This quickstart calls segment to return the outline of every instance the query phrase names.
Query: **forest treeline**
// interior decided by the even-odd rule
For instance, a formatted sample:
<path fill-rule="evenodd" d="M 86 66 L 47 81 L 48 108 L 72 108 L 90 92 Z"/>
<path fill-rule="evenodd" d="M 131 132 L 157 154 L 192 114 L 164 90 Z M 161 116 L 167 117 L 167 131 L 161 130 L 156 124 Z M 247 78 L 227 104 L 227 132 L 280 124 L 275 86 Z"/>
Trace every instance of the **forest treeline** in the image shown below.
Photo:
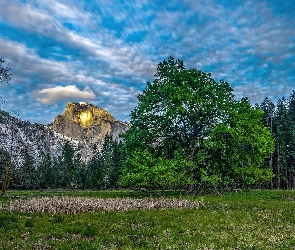
<path fill-rule="evenodd" d="M 87 189 L 103 189 L 116 188 L 118 187 L 117 183 L 122 170 L 122 164 L 124 160 L 124 154 L 121 152 L 122 142 L 113 141 L 111 137 L 107 135 L 102 148 L 100 151 L 95 143 L 92 148 L 93 157 L 87 162 L 82 161 L 80 154 L 76 152 L 70 141 L 65 140 L 64 143 L 60 149 L 60 155 L 56 158 L 51 158 L 49 154 L 41 153 L 41 156 L 37 163 L 31 152 L 24 151 L 22 164 L 15 168 L 10 185 L 11 188 L 24 189 L 54 189 L 58 188 Z M 2 177 L 8 157 L 6 152 L 0 149 L 0 172 Z"/>
<path fill-rule="evenodd" d="M 209 191 L 223 189 L 248 188 L 294 188 L 295 184 L 295 92 L 288 98 L 283 98 L 275 104 L 267 98 L 259 105 L 252 106 L 248 97 L 236 100 L 231 86 L 223 80 L 217 81 L 208 73 L 193 68 L 187 69 L 182 61 L 171 57 L 159 63 L 153 82 L 147 82 L 146 88 L 138 97 L 138 104 L 131 113 L 130 127 L 119 142 L 107 136 L 101 150 L 93 145 L 93 157 L 85 163 L 67 140 L 60 149 L 60 156 L 53 159 L 44 152 L 37 164 L 29 151 L 22 152 L 22 162 L 16 166 L 11 160 L 8 152 L 0 150 L 0 170 L 2 178 L 2 194 L 9 187 L 29 189 L 66 188 L 97 189 L 122 188 L 167 189 L 184 189 L 190 191 Z"/>
<path fill-rule="evenodd" d="M 275 176 L 269 184 L 269 188 L 278 188 L 291 189 L 295 188 L 295 93 L 293 89 L 293 93 L 287 98 L 283 97 L 282 99 L 278 100 L 276 104 L 266 97 L 260 105 L 256 104 L 256 107 L 261 109 L 264 113 L 263 117 L 263 121 L 264 125 L 268 127 L 272 133 L 275 139 L 275 149 L 273 153 L 265 160 L 264 165 L 266 167 L 272 169 Z"/>

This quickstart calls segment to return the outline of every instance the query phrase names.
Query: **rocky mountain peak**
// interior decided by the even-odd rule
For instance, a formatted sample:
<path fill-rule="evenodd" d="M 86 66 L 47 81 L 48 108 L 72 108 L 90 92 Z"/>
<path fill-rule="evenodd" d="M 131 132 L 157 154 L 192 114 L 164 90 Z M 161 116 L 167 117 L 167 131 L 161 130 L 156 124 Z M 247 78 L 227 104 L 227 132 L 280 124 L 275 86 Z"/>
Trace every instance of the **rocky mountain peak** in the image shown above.
<path fill-rule="evenodd" d="M 78 123 L 84 128 L 91 127 L 89 126 L 100 124 L 104 119 L 104 121 L 115 122 L 116 120 L 109 112 L 93 105 L 85 102 L 74 103 L 70 102 L 67 105 L 65 110 L 62 116 L 67 119 L 70 120 L 74 121 Z"/>
<path fill-rule="evenodd" d="M 73 139 L 85 141 L 99 142 L 103 141 L 106 134 L 112 135 L 114 139 L 118 139 L 119 134 L 123 133 L 128 129 L 125 123 L 118 122 L 109 112 L 105 110 L 88 103 L 84 102 L 75 103 L 69 102 L 66 106 L 65 110 L 63 114 L 56 117 L 52 127 L 53 127 L 54 131 L 63 135 L 69 137 Z"/>

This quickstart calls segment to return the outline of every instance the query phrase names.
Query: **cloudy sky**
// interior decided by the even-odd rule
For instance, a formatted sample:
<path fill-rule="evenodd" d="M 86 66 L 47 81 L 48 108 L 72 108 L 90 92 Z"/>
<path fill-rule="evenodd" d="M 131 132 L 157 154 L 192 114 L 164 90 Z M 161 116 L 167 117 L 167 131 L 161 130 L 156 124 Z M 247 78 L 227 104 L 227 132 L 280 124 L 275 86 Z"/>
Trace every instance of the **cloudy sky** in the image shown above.
<path fill-rule="evenodd" d="M 130 112 L 137 104 L 137 96 L 145 87 L 147 81 L 152 81 L 156 70 L 157 64 L 170 56 L 183 60 L 186 68 L 197 68 L 211 73 L 216 80 L 223 79 L 230 83 L 237 98 L 248 96 L 252 104 L 261 103 L 266 96 L 275 102 L 283 96 L 288 97 L 295 88 L 295 0 L 263 0 L 172 0 L 168 1 L 138 0 L 27 0 L 0 0 L 0 54 L 10 65 L 12 75 L 10 85 L 0 85 L 0 95 L 5 101 L 1 108 L 8 111 L 14 109 L 19 110 L 22 119 L 45 124 L 51 123 L 57 115 L 62 113 L 67 102 L 87 101 L 107 110 L 119 120 L 128 121 Z"/>

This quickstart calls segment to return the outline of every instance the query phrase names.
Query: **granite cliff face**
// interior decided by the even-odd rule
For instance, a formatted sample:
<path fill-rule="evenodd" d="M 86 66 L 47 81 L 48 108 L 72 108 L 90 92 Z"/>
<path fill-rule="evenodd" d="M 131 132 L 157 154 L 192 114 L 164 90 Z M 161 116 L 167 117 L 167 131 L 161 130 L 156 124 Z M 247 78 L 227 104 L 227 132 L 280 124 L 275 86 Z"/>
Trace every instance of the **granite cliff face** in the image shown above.
<path fill-rule="evenodd" d="M 114 140 L 119 140 L 119 135 L 125 132 L 128 128 L 128 124 L 123 122 L 116 121 L 116 119 L 108 112 L 100 108 L 90 104 L 84 102 L 76 103 L 69 102 L 66 107 L 65 111 L 62 115 L 58 115 L 53 123 L 52 127 L 54 131 L 64 136 L 80 141 L 93 143 L 94 142 L 103 142 L 104 138 L 108 134 L 112 136 Z"/>

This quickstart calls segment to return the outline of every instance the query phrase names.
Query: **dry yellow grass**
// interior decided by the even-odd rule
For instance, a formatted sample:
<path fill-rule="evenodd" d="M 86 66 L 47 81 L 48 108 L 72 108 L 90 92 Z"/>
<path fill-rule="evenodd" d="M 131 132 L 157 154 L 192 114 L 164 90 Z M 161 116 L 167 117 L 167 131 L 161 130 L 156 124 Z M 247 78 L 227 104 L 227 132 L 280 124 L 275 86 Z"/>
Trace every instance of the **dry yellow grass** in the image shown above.
<path fill-rule="evenodd" d="M 165 198 L 157 199 L 148 198 L 142 199 L 120 198 L 110 198 L 106 199 L 100 198 L 80 197 L 60 196 L 55 196 L 53 197 L 48 197 L 25 199 L 17 200 L 1 206 L 3 209 L 11 211 L 19 211 L 32 213 L 35 212 L 39 212 L 63 214 L 71 214 L 84 213 L 103 210 L 108 211 L 122 211 L 144 209 L 144 210 L 157 209 L 166 209 L 171 208 L 175 209 L 190 208 L 198 208 L 201 204 L 201 202 L 176 199 L 163 199 Z"/>

